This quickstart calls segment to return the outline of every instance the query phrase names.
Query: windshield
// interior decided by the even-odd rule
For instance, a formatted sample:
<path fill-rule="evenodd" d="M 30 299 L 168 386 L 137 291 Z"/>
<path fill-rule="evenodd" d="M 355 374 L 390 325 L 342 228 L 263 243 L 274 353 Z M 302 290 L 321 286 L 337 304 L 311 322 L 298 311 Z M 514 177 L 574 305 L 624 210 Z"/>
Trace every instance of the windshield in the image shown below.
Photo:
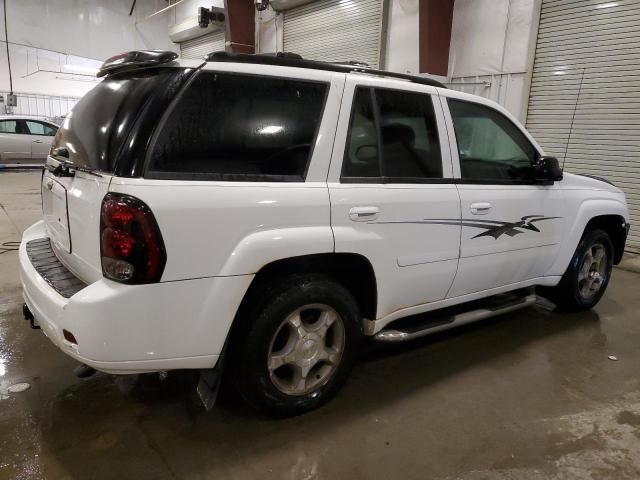
<path fill-rule="evenodd" d="M 64 156 L 68 153 L 68 160 L 80 167 L 111 173 L 115 170 L 116 162 L 135 123 L 143 113 L 149 110 L 149 106 L 155 99 L 166 100 L 173 96 L 181 83 L 184 69 L 170 68 L 159 68 L 155 69 L 144 69 L 119 75 L 109 76 L 84 96 L 67 116 L 55 137 L 52 149 L 66 149 L 66 153 L 56 156 L 61 160 L 67 160 Z"/>

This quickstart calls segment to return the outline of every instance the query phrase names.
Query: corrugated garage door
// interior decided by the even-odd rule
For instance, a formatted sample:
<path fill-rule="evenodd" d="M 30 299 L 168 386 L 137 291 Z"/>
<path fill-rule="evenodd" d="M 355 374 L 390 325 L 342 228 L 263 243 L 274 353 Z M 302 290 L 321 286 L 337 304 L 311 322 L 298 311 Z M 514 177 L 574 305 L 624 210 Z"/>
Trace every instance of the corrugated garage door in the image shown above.
<path fill-rule="evenodd" d="M 630 250 L 640 250 L 640 2 L 636 0 L 543 0 L 532 80 L 527 120 L 527 127 L 548 153 L 564 160 L 566 151 L 566 169 L 571 172 L 590 174 L 605 177 L 625 190 L 630 207 L 632 227 L 627 245 Z"/>
<path fill-rule="evenodd" d="M 212 52 L 225 50 L 225 34 L 224 30 L 221 30 L 179 43 L 180 45 L 181 57 L 187 59 L 203 59 L 208 54 Z"/>
<path fill-rule="evenodd" d="M 383 0 L 322 0 L 284 12 L 284 51 L 297 53 L 308 59 L 327 61 L 357 61 L 364 62 L 375 68 L 379 68 L 383 14 Z"/>

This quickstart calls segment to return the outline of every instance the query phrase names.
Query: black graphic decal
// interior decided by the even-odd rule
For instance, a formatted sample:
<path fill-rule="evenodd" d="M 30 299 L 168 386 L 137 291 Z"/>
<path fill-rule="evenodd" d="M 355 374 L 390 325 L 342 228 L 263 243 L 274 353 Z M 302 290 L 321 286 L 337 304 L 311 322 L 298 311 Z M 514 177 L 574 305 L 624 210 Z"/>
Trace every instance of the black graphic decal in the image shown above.
<path fill-rule="evenodd" d="M 528 215 L 515 222 L 509 222 L 486 220 L 462 219 L 427 219 L 420 221 L 411 221 L 369 222 L 372 223 L 386 224 L 401 223 L 426 224 L 451 225 L 459 225 L 476 228 L 484 229 L 486 230 L 472 237 L 474 239 L 479 237 L 490 236 L 496 239 L 503 235 L 507 235 L 511 237 L 523 233 L 527 230 L 535 232 L 541 232 L 535 222 L 546 220 L 562 218 L 563 217 L 546 217 L 542 215 Z"/>
<path fill-rule="evenodd" d="M 487 229 L 487 230 L 476 235 L 471 238 L 476 238 L 484 236 L 491 236 L 496 239 L 504 234 L 512 237 L 525 232 L 522 230 L 527 230 L 536 232 L 540 232 L 540 229 L 533 223 L 539 221 L 559 218 L 561 217 L 545 217 L 541 215 L 530 215 L 522 217 L 518 222 L 500 222 L 502 225 L 492 226 Z M 488 228 L 485 226 L 478 226 L 478 228 Z M 475 225 L 467 225 L 470 226 L 477 226 Z"/>

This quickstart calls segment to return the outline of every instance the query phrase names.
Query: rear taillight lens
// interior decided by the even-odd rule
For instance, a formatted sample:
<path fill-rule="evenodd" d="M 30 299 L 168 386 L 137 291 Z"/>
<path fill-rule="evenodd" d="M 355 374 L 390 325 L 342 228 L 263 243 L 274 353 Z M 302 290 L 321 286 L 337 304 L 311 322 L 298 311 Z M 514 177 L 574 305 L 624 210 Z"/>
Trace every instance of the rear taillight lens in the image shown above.
<path fill-rule="evenodd" d="M 159 282 L 166 262 L 166 255 L 162 238 L 156 221 L 149 207 L 142 201 L 132 196 L 111 192 L 104 197 L 101 208 L 100 229 L 101 260 L 103 275 L 109 279 L 123 283 L 136 284 Z"/>

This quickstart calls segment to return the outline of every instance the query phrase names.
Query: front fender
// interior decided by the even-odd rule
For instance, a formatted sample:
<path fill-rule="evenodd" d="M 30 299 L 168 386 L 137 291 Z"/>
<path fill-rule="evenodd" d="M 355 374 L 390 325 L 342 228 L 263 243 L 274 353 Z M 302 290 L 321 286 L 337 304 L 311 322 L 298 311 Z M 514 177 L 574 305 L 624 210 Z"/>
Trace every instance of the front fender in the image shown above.
<path fill-rule="evenodd" d="M 327 226 L 318 226 L 296 227 L 265 230 L 252 233 L 243 238 L 235 247 L 220 272 L 219 276 L 224 276 L 254 274 L 266 265 L 275 261 L 298 256 L 326 253 L 332 253 L 334 249 L 334 240 L 331 227 Z"/>
<path fill-rule="evenodd" d="M 606 215 L 618 215 L 628 222 L 629 218 L 628 208 L 625 202 L 611 198 L 605 199 L 600 198 L 598 199 L 587 199 L 581 202 L 573 221 L 569 228 L 567 228 L 565 237 L 560 247 L 555 261 L 549 270 L 548 275 L 557 276 L 563 275 L 566 270 L 589 221 L 596 217 Z"/>

